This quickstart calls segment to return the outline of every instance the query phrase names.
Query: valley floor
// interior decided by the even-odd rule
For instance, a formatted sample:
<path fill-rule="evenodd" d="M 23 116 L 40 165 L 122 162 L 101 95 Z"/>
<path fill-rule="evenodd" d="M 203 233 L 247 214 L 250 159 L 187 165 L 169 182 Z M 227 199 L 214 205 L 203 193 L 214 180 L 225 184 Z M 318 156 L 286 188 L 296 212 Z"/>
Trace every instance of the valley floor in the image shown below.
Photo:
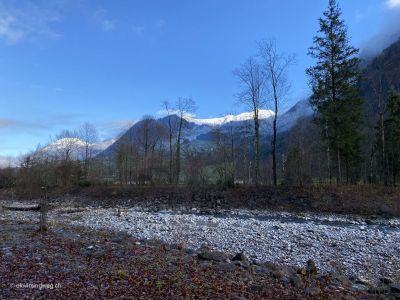
<path fill-rule="evenodd" d="M 149 241 L 158 240 L 164 245 L 178 245 L 178 249 L 185 249 L 186 253 L 194 253 L 205 244 L 209 249 L 223 251 L 231 256 L 241 251 L 255 266 L 267 261 L 278 266 L 293 266 L 300 269 L 310 258 L 314 261 L 322 275 L 333 274 L 345 274 L 353 283 L 351 291 L 364 290 L 381 282 L 400 282 L 400 219 L 371 218 L 337 215 L 297 214 L 278 212 L 236 210 L 232 211 L 221 211 L 215 215 L 201 214 L 194 209 L 190 211 L 176 211 L 168 210 L 153 212 L 144 210 L 138 207 L 132 208 L 102 208 L 80 207 L 66 203 L 64 205 L 56 207 L 49 212 L 49 224 L 57 231 L 51 230 L 49 234 L 65 235 L 60 228 L 86 228 L 94 233 L 106 231 L 125 235 L 132 241 L 140 241 L 145 244 Z M 38 212 L 0 210 L 0 222 L 13 225 L 17 232 L 17 227 L 38 224 Z M 104 249 L 103 243 L 90 238 L 84 247 L 98 247 Z M 3 256 L 14 252 L 3 245 L 2 252 Z M 1 201 L 0 206 L 11 203 Z M 251 298 L 261 294 L 248 294 Z M 25 243 L 25 247 L 33 247 L 29 243 Z M 121 257 L 121 262 L 127 259 Z M 229 272 L 223 276 L 230 276 Z M 69 229 L 64 232 L 74 231 Z M 139 242 L 133 246 L 139 246 Z"/>

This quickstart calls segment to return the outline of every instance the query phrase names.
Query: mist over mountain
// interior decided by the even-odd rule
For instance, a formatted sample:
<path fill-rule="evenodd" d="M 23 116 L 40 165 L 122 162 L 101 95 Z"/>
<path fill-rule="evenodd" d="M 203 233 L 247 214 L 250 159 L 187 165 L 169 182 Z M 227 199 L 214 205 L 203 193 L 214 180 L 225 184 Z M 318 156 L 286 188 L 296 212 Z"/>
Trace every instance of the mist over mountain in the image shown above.
<path fill-rule="evenodd" d="M 400 89 L 400 40 L 398 40 L 372 59 L 370 61 L 363 70 L 363 80 L 361 84 L 361 95 L 364 99 L 365 125 L 372 130 L 376 125 L 376 111 L 378 107 L 377 90 L 380 90 L 382 100 L 385 104 L 388 90 L 392 87 L 398 90 Z"/>
<path fill-rule="evenodd" d="M 392 9 L 391 13 L 384 22 L 384 23 L 377 33 L 376 33 L 361 45 L 360 56 L 364 59 L 369 60 L 380 54 L 382 51 L 400 39 L 400 8 L 396 8 Z"/>

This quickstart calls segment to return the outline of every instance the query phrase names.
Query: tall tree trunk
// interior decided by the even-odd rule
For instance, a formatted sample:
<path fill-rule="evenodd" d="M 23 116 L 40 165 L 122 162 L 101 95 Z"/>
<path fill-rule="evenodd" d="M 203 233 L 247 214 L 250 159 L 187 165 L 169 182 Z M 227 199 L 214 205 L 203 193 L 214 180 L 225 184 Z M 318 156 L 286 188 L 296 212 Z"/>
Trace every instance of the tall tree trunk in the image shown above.
<path fill-rule="evenodd" d="M 328 139 L 327 152 L 327 162 L 328 172 L 329 180 L 329 184 L 332 184 L 332 176 L 331 159 L 331 153 L 329 137 L 329 132 L 328 125 L 326 122 L 325 127 L 325 134 L 327 141 Z"/>
<path fill-rule="evenodd" d="M 234 140 L 233 129 L 231 125 L 231 127 L 231 160 L 231 176 L 232 184 L 235 184 L 235 163 L 234 146 Z"/>
<path fill-rule="evenodd" d="M 277 172 L 276 153 L 277 131 L 277 127 L 278 109 L 278 100 L 275 96 L 274 102 L 275 106 L 275 115 L 273 121 L 273 133 L 272 150 L 273 170 L 273 182 L 274 186 L 277 186 Z M 275 90 L 274 88 L 274 92 L 275 94 Z"/>
<path fill-rule="evenodd" d="M 181 138 L 181 134 L 183 122 L 183 116 L 180 116 L 180 120 L 178 132 L 176 150 L 176 178 L 175 180 L 177 185 L 179 183 L 180 171 L 180 154 Z"/>
<path fill-rule="evenodd" d="M 378 86 L 374 88 L 374 92 L 377 98 L 378 105 L 379 123 L 379 130 L 381 146 L 381 164 L 382 170 L 381 175 L 383 175 L 383 182 L 385 186 L 388 184 L 388 176 L 386 160 L 385 138 L 384 114 L 384 106 L 382 102 L 383 87 L 382 82 L 382 78 L 380 75 L 378 82 Z"/>
<path fill-rule="evenodd" d="M 84 168 L 84 172 L 85 180 L 87 180 L 88 176 L 88 166 L 89 150 L 89 146 L 87 142 L 85 145 L 85 155 Z"/>
<path fill-rule="evenodd" d="M 332 176 L 331 159 L 331 152 L 329 143 L 328 142 L 327 153 L 327 160 L 329 176 L 329 184 L 332 184 Z"/>
<path fill-rule="evenodd" d="M 374 148 L 373 150 L 372 148 L 370 155 L 369 164 L 368 169 L 369 167 L 369 181 L 368 179 L 369 184 L 372 184 L 373 182 L 373 161 L 375 154 Z"/>
<path fill-rule="evenodd" d="M 382 161 L 381 160 L 383 171 L 383 177 L 384 185 L 386 186 L 388 183 L 388 174 L 386 160 L 385 137 L 384 118 L 384 114 L 380 107 L 379 117 L 380 119 L 380 137 L 381 141 Z"/>
<path fill-rule="evenodd" d="M 254 180 L 255 184 L 258 185 L 259 181 L 259 164 L 260 160 L 259 145 L 259 124 L 258 113 L 258 109 L 255 109 L 254 113 L 254 117 L 255 135 L 254 139 L 255 155 L 255 162 L 254 171 L 255 169 Z"/>
<path fill-rule="evenodd" d="M 337 150 L 337 186 L 340 186 L 341 184 L 341 176 L 342 178 L 341 169 L 341 157 L 339 147 Z"/>
<path fill-rule="evenodd" d="M 172 129 L 171 120 L 171 116 L 169 116 L 169 152 L 169 183 L 172 184 L 173 182 L 173 159 L 172 142 Z"/>

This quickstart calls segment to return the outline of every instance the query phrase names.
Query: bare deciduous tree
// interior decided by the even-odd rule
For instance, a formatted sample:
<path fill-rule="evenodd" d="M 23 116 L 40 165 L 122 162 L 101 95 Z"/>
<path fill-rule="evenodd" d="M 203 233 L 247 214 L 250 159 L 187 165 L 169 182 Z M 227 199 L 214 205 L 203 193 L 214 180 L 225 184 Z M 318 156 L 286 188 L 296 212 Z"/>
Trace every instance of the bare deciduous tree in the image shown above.
<path fill-rule="evenodd" d="M 60 156 L 59 159 L 60 159 L 67 162 L 75 158 L 74 155 L 76 156 L 78 155 L 79 145 L 78 141 L 79 135 L 77 131 L 63 130 L 56 136 L 56 140 L 48 146 L 54 147 L 53 148 L 55 149 L 49 149 L 55 151 Z M 59 145 L 53 144 L 55 143 L 59 143 Z"/>
<path fill-rule="evenodd" d="M 169 183 L 172 184 L 173 182 L 173 142 L 174 128 L 176 124 L 172 118 L 173 112 L 174 112 L 173 108 L 171 104 L 168 100 L 164 100 L 166 101 L 163 101 L 162 106 L 165 111 L 167 115 L 168 132 L 169 152 Z"/>
<path fill-rule="evenodd" d="M 290 84 L 287 77 L 287 71 L 290 66 L 294 64 L 294 56 L 279 53 L 276 46 L 275 40 L 265 40 L 259 43 L 259 47 L 260 55 L 263 60 L 263 68 L 268 87 L 272 94 L 274 115 L 273 120 L 272 154 L 273 184 L 277 186 L 277 164 L 276 160 L 277 130 L 277 123 L 281 105 L 290 90 Z"/>
<path fill-rule="evenodd" d="M 89 160 L 92 158 L 93 146 L 97 141 L 98 143 L 98 133 L 94 125 L 91 124 L 86 122 L 81 126 L 79 130 L 79 134 L 80 140 L 84 142 L 85 146 L 84 161 L 84 173 L 86 180 L 88 175 L 88 170 Z"/>
<path fill-rule="evenodd" d="M 254 168 L 254 181 L 256 185 L 258 185 L 259 179 L 260 157 L 260 131 L 259 112 L 265 104 L 265 100 L 263 98 L 265 90 L 265 77 L 260 64 L 255 58 L 251 57 L 243 64 L 234 71 L 234 75 L 239 79 L 242 90 L 238 95 L 238 100 L 250 108 L 253 112 L 254 130 L 254 161 L 255 159 Z"/>
<path fill-rule="evenodd" d="M 185 98 L 179 97 L 176 101 L 175 106 L 175 110 L 177 114 L 179 119 L 176 137 L 176 161 L 175 165 L 176 169 L 176 176 L 175 180 L 178 185 L 179 182 L 181 167 L 181 146 L 183 134 L 185 127 L 185 117 L 189 116 L 192 113 L 196 110 L 196 106 L 194 100 L 190 98 Z"/>

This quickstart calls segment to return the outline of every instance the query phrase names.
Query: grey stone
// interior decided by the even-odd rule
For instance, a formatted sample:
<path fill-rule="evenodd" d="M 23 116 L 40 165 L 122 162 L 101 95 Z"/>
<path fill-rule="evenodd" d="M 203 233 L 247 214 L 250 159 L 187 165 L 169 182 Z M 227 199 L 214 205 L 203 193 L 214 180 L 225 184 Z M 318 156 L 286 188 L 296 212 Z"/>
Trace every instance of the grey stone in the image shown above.
<path fill-rule="evenodd" d="M 221 271 L 224 272 L 230 272 L 235 270 L 236 268 L 236 266 L 234 264 L 230 263 L 222 263 L 220 264 L 219 264 L 217 268 Z"/>
<path fill-rule="evenodd" d="M 202 260 L 214 261 L 219 262 L 224 262 L 228 260 L 228 256 L 224 253 L 219 251 L 212 251 L 203 249 L 198 255 L 198 258 Z"/>
<path fill-rule="evenodd" d="M 252 292 L 256 292 L 257 293 L 262 291 L 263 290 L 263 286 L 254 284 L 249 287 L 249 288 Z"/>
<path fill-rule="evenodd" d="M 273 273 L 272 274 L 273 278 L 278 279 L 284 278 L 285 275 L 283 271 L 281 270 L 275 270 L 271 272 Z"/>
<path fill-rule="evenodd" d="M 254 273 L 259 274 L 267 275 L 271 275 L 272 274 L 272 270 L 268 268 L 259 266 L 255 266 L 254 271 Z"/>
<path fill-rule="evenodd" d="M 294 274 L 289 277 L 289 283 L 293 286 L 297 288 L 301 286 L 302 283 L 301 276 L 297 275 L 299 274 Z"/>
<path fill-rule="evenodd" d="M 315 296 L 319 296 L 317 295 L 321 294 L 321 289 L 317 287 L 309 287 L 305 289 L 305 293 L 306 295 L 314 297 Z"/>
<path fill-rule="evenodd" d="M 194 255 L 195 253 L 196 252 L 192 249 L 185 249 L 185 253 L 189 255 Z"/>
<path fill-rule="evenodd" d="M 245 262 L 249 262 L 248 258 L 242 253 L 237 253 L 232 259 L 232 261 L 238 261 Z"/>
<path fill-rule="evenodd" d="M 352 283 L 349 278 L 344 275 L 340 274 L 332 274 L 332 279 L 335 284 L 342 286 L 348 287 L 352 286 Z"/>
<path fill-rule="evenodd" d="M 400 293 L 400 284 L 392 284 L 390 287 L 390 292 L 393 293 Z"/>
<path fill-rule="evenodd" d="M 372 220 L 368 219 L 366 219 L 365 222 L 367 225 L 373 225 L 374 223 Z"/>
<path fill-rule="evenodd" d="M 385 277 L 381 277 L 380 279 L 379 277 L 379 281 L 384 284 L 388 285 L 393 283 L 391 279 Z"/>
<path fill-rule="evenodd" d="M 129 235 L 128 234 L 124 232 L 119 232 L 121 233 L 118 233 L 114 236 L 113 237 L 110 242 L 119 243 L 126 241 L 129 237 Z"/>
<path fill-rule="evenodd" d="M 387 294 L 389 291 L 390 290 L 386 287 L 373 287 L 368 290 L 368 291 L 370 294 L 374 294 L 378 295 Z"/>
<path fill-rule="evenodd" d="M 379 211 L 380 213 L 384 215 L 391 215 L 393 211 L 391 207 L 386 204 L 382 204 L 381 206 L 380 204 Z"/>
<path fill-rule="evenodd" d="M 250 265 L 248 264 L 250 263 L 239 261 L 234 261 L 232 262 L 235 266 L 240 267 L 246 269 L 248 269 Z"/>

